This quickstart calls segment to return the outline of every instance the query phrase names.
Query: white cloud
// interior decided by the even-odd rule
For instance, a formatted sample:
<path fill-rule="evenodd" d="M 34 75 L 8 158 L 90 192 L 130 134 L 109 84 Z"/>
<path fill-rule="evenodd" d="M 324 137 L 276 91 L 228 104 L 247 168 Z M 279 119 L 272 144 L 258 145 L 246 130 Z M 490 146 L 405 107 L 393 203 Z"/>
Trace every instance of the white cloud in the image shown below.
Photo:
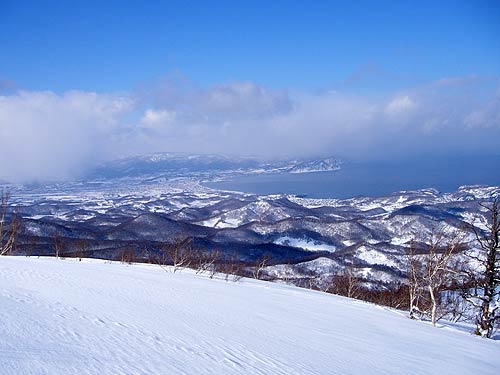
<path fill-rule="evenodd" d="M 0 157 L 2 164 L 0 171 L 0 178 L 12 180 L 62 179 L 78 175 L 82 168 L 105 156 L 112 139 L 110 135 L 117 134 L 121 116 L 131 110 L 133 103 L 129 98 L 119 96 L 73 91 L 60 95 L 50 92 L 29 92 L 23 91 L 9 96 L 0 96 Z"/>
<path fill-rule="evenodd" d="M 0 178 L 19 179 L 63 178 L 80 174 L 83 168 L 103 159 L 130 154 L 163 151 L 178 151 L 200 153 L 253 154 L 265 157 L 331 154 L 356 159 L 412 157 L 434 153 L 479 152 L 498 149 L 497 140 L 500 135 L 500 95 L 492 83 L 470 78 L 464 79 L 446 79 L 386 96 L 355 96 L 333 91 L 320 94 L 293 93 L 265 88 L 249 82 L 224 84 L 206 88 L 168 86 L 168 91 L 143 94 L 134 101 L 129 96 L 100 94 L 74 91 L 58 95 L 50 92 L 20 92 L 13 95 L 0 96 L 0 158 L 10 161 L 0 168 Z"/>
<path fill-rule="evenodd" d="M 161 129 L 166 127 L 175 120 L 175 112 L 166 110 L 161 110 L 147 109 L 144 113 L 143 117 L 142 117 L 140 122 L 146 127 L 153 129 L 157 128 Z"/>
<path fill-rule="evenodd" d="M 386 113 L 390 115 L 396 115 L 410 111 L 416 107 L 416 103 L 407 95 L 403 96 L 399 96 L 390 101 L 387 105 L 385 109 Z"/>
<path fill-rule="evenodd" d="M 229 115 L 240 117 L 260 117 L 287 112 L 291 106 L 290 100 L 287 94 L 281 91 L 271 91 L 250 82 L 237 82 L 224 85 L 219 85 L 209 90 L 203 90 L 195 94 L 193 98 L 198 110 L 207 113 Z"/>

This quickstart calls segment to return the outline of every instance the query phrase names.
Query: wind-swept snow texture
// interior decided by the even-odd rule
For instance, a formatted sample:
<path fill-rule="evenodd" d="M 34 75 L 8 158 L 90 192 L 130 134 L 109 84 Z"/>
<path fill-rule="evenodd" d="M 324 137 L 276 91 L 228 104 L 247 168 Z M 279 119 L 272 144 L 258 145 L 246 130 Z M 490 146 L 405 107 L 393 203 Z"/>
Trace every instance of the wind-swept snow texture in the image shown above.
<path fill-rule="evenodd" d="M 183 271 L 174 274 L 152 265 L 127 265 L 96 260 L 60 260 L 49 258 L 0 257 L 0 374 L 100 374 L 371 374 L 500 374 L 500 343 L 480 338 L 449 328 L 435 328 L 425 323 L 410 320 L 396 312 L 365 303 L 323 293 L 252 280 L 229 282 Z"/>

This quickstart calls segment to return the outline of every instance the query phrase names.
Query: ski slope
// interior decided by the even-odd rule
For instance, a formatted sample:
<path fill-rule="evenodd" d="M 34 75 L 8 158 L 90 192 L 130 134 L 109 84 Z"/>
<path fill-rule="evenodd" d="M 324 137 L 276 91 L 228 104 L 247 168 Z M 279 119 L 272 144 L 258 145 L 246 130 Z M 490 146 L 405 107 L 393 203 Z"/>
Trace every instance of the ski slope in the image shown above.
<path fill-rule="evenodd" d="M 500 342 L 481 338 L 447 327 L 435 328 L 426 323 L 409 320 L 398 312 L 354 300 L 298 288 L 246 279 L 236 282 L 213 279 L 187 271 L 175 274 L 153 265 L 127 265 L 97 260 L 60 260 L 49 258 L 0 257 L 0 374 L 9 374 L 80 374 L 281 374 L 285 375 L 300 374 L 500 374 Z"/>

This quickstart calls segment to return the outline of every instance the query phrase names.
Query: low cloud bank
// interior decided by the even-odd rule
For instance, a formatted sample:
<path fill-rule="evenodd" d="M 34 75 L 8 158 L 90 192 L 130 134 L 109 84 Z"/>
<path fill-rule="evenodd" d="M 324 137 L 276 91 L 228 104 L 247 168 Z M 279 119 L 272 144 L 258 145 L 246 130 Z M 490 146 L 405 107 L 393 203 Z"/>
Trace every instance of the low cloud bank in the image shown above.
<path fill-rule="evenodd" d="M 338 155 L 355 160 L 408 159 L 440 155 L 498 153 L 498 138 L 500 134 L 500 87 L 497 80 L 480 77 L 446 78 L 390 94 L 375 96 L 352 95 L 335 91 L 313 94 L 269 89 L 250 82 L 236 82 L 204 88 L 168 83 L 157 85 L 155 89 L 125 94 L 102 94 L 78 91 L 62 93 L 21 91 L 0 97 L 0 179 L 12 181 L 57 180 L 77 177 L 97 162 L 133 154 L 166 151 L 252 155 L 270 158 L 327 155 Z"/>

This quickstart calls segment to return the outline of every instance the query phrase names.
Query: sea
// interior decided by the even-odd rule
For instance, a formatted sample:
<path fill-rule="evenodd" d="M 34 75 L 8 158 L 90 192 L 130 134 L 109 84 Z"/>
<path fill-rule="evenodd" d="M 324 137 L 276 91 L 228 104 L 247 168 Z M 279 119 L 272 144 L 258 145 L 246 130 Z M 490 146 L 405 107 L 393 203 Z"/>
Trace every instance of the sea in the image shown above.
<path fill-rule="evenodd" d="M 451 192 L 464 185 L 483 185 L 500 186 L 500 156 L 479 158 L 475 157 L 467 158 L 432 159 L 408 161 L 360 162 L 345 163 L 340 170 L 334 171 L 302 173 L 261 174 L 240 176 L 221 181 L 207 183 L 206 185 L 212 188 L 260 194 L 294 194 L 299 196 L 315 198 L 347 198 L 359 196 L 367 196 L 372 197 L 388 195 L 396 191 L 434 188 L 441 192 Z"/>

